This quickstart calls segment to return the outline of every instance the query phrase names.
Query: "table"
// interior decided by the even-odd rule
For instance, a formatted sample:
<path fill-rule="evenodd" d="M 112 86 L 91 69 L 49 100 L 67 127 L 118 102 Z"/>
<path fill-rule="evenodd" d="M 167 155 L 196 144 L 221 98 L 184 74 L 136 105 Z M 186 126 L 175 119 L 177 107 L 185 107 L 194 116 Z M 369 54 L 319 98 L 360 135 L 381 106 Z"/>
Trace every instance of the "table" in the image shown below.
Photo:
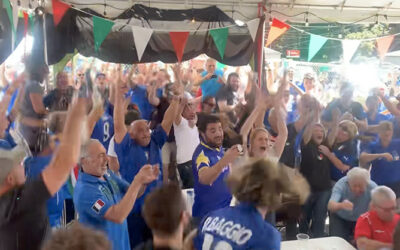
<path fill-rule="evenodd" d="M 309 239 L 307 243 L 303 247 L 302 242 L 301 242 L 297 240 L 289 241 L 285 241 L 281 242 L 281 250 L 356 250 L 352 245 L 343 239 L 338 237 L 324 237 L 326 238 Z"/>

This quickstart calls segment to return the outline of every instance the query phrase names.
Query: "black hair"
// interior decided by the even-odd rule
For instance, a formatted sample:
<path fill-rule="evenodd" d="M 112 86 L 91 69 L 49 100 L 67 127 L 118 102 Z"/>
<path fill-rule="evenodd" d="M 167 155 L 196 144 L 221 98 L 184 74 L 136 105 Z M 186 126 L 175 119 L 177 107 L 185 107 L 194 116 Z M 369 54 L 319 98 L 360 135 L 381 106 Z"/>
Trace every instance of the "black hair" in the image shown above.
<path fill-rule="evenodd" d="M 137 120 L 141 119 L 140 113 L 137 111 L 133 109 L 134 110 L 129 110 L 125 115 L 125 125 L 127 126 L 131 125 L 131 123 Z"/>
<path fill-rule="evenodd" d="M 202 118 L 198 120 L 198 124 L 197 124 L 199 131 L 203 132 L 204 133 L 206 132 L 208 124 L 215 123 L 221 123 L 221 121 L 219 117 L 215 115 L 211 114 L 205 114 L 200 117 Z"/>
<path fill-rule="evenodd" d="M 227 79 L 227 83 L 230 84 L 230 81 L 232 77 L 236 77 L 239 78 L 239 75 L 235 72 L 233 72 L 229 74 Z"/>

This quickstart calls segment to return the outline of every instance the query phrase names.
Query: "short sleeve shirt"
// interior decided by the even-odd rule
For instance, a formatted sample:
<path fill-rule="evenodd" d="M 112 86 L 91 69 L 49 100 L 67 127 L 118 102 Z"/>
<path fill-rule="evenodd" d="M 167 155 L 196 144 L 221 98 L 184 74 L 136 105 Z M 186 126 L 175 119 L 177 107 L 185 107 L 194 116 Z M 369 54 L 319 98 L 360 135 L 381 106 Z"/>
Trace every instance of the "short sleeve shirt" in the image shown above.
<path fill-rule="evenodd" d="M 102 116 L 96 123 L 92 133 L 91 138 L 99 140 L 99 141 L 107 150 L 110 143 L 110 141 L 114 134 L 114 125 L 113 118 L 114 117 L 110 116 L 106 111 Z"/>
<path fill-rule="evenodd" d="M 204 80 L 200 85 L 202 93 L 202 99 L 203 99 L 209 96 L 216 97 L 216 96 L 222 85 L 218 82 L 218 77 L 223 77 L 223 71 L 219 69 L 216 69 L 214 73 L 217 77 L 216 78 L 212 78 L 208 80 Z M 201 74 L 201 77 L 205 77 L 208 73 L 207 71 L 203 71 Z"/>
<path fill-rule="evenodd" d="M 0 148 L 3 149 L 11 150 L 12 148 L 16 146 L 16 144 L 14 140 L 10 134 L 9 132 L 5 132 L 5 136 L 2 138 L 0 138 Z"/>
<path fill-rule="evenodd" d="M 281 237 L 279 232 L 274 227 L 264 220 L 255 207 L 249 204 L 241 204 L 235 207 L 229 207 L 217 210 L 207 215 L 203 220 L 198 229 L 198 234 L 194 240 L 194 245 L 196 249 L 209 249 L 213 250 L 224 249 L 247 250 L 247 249 L 258 250 L 280 250 Z"/>
<path fill-rule="evenodd" d="M 333 187 L 331 196 L 330 201 L 341 202 L 345 200 L 352 202 L 354 206 L 352 211 L 342 210 L 337 211 L 336 214 L 341 218 L 345 220 L 356 222 L 360 215 L 368 211 L 371 198 L 371 191 L 377 186 L 375 182 L 371 181 L 368 184 L 366 189 L 363 194 L 357 196 L 352 193 L 349 185 L 347 176 L 339 180 Z"/>
<path fill-rule="evenodd" d="M 228 165 L 224 168 L 213 184 L 209 185 L 201 184 L 199 180 L 199 172 L 202 168 L 215 166 L 214 165 L 225 156 L 222 148 L 213 148 L 207 145 L 203 142 L 201 142 L 196 149 L 193 155 L 192 162 L 192 169 L 195 183 L 194 188 L 195 198 L 192 213 L 194 217 L 202 218 L 203 216 L 212 211 L 229 206 L 232 197 L 228 188 L 225 182 L 225 178 L 229 175 L 230 170 Z"/>
<path fill-rule="evenodd" d="M 46 210 L 46 201 L 50 198 L 50 194 L 40 174 L 38 179 L 31 181 L 0 196 L 0 249 L 39 250 L 43 241 L 49 232 L 49 225 Z"/>
<path fill-rule="evenodd" d="M 390 162 L 383 158 L 379 158 L 371 162 L 372 165 L 371 170 L 371 179 L 379 185 L 386 185 L 395 183 L 400 181 L 400 162 L 399 158 L 400 154 L 400 139 L 393 139 L 389 145 L 385 149 L 381 144 L 380 140 L 371 143 L 366 147 L 365 152 L 372 154 L 389 153 L 393 156 L 394 160 Z"/>
<path fill-rule="evenodd" d="M 69 104 L 71 103 L 73 94 L 73 89 L 72 87 L 68 87 L 65 91 L 61 91 L 57 88 L 53 90 L 43 98 L 43 102 L 46 108 L 49 108 L 50 111 L 64 111 L 68 110 Z"/>
<path fill-rule="evenodd" d="M 357 141 L 355 140 L 351 140 L 335 145 L 332 151 L 335 155 L 342 163 L 347 165 L 351 168 L 357 166 L 358 166 L 358 158 Z M 331 167 L 331 178 L 333 181 L 337 181 L 343 177 L 345 176 L 346 172 L 339 170 L 332 162 L 330 163 Z"/>
<path fill-rule="evenodd" d="M 177 147 L 177 156 L 176 156 L 178 164 L 182 164 L 192 160 L 193 153 L 200 142 L 198 129 L 195 124 L 194 127 L 190 127 L 188 120 L 182 117 L 179 125 L 173 124 L 174 128 Z"/>
<path fill-rule="evenodd" d="M 327 190 L 331 188 L 330 162 L 326 156 L 319 152 L 318 146 L 311 141 L 306 145 L 302 145 L 301 154 L 302 154 L 300 167 L 300 171 L 304 176 L 307 180 L 310 185 L 312 191 L 314 192 L 323 191 Z"/>
<path fill-rule="evenodd" d="M 79 216 L 79 222 L 96 229 L 105 232 L 112 244 L 114 250 L 130 250 L 128 230 L 126 219 L 121 225 L 107 220 L 104 217 L 109 208 L 119 203 L 128 188 L 129 184 L 116 176 L 109 170 L 104 176 L 104 180 L 101 179 L 82 172 L 80 171 L 74 193 L 74 204 Z"/>
<path fill-rule="evenodd" d="M 367 116 L 361 104 L 357 102 L 352 102 L 349 107 L 344 107 L 341 103 L 339 99 L 337 99 L 328 104 L 321 117 L 323 121 L 332 121 L 332 111 L 336 108 L 338 108 L 342 115 L 343 113 L 348 112 L 352 114 L 353 116 L 359 120 L 363 120 L 367 118 Z"/>
<path fill-rule="evenodd" d="M 359 217 L 356 224 L 355 230 L 355 234 L 354 238 L 357 240 L 360 237 L 365 237 L 369 239 L 379 241 L 385 243 L 392 243 L 394 230 L 396 226 L 400 220 L 400 215 L 396 214 L 395 215 L 393 220 L 389 222 L 385 222 L 380 219 L 375 211 L 369 211 Z"/>
<path fill-rule="evenodd" d="M 141 85 L 137 85 L 134 89 L 130 91 L 131 99 L 131 103 L 136 104 L 138 107 L 142 118 L 149 121 L 151 120 L 151 116 L 153 111 L 154 111 L 154 106 L 152 106 L 148 100 L 146 87 Z"/>
<path fill-rule="evenodd" d="M 154 130 L 152 131 L 150 143 L 147 147 L 143 147 L 137 144 L 127 133 L 123 139 L 119 144 L 115 142 L 114 149 L 117 154 L 120 167 L 120 173 L 123 178 L 130 183 L 131 183 L 136 175 L 143 166 L 147 164 L 153 164 L 151 165 L 159 164 L 161 174 L 158 179 L 147 185 L 145 192 L 141 197 L 136 200 L 133 211 L 135 213 L 140 213 L 146 195 L 157 186 L 162 183 L 162 168 L 161 149 L 165 143 L 167 138 L 167 134 L 161 126 L 159 126 Z"/>
<path fill-rule="evenodd" d="M 43 96 L 44 92 L 44 88 L 39 82 L 35 81 L 28 81 L 27 85 L 25 87 L 25 92 L 24 97 L 21 104 L 20 111 L 23 116 L 37 119 L 41 119 L 45 116 L 41 114 L 38 114 L 34 111 L 30 97 L 30 94 L 39 94 Z"/>
<path fill-rule="evenodd" d="M 288 133 L 288 135 L 284 149 L 284 150 L 280 159 L 280 162 L 284 164 L 289 167 L 294 167 L 295 163 L 295 151 L 294 153 L 295 147 L 296 138 L 298 134 L 293 123 L 287 125 Z"/>

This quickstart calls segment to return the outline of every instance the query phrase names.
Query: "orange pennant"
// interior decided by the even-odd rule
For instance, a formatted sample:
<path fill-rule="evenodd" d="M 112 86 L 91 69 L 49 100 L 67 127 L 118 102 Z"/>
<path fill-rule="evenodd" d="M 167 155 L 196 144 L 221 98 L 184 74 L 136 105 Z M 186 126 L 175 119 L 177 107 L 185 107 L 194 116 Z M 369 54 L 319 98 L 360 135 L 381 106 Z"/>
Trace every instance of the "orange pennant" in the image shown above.
<path fill-rule="evenodd" d="M 182 60 L 183 55 L 186 43 L 188 39 L 189 33 L 190 32 L 169 32 L 170 38 L 172 42 L 178 61 L 179 62 L 183 61 Z"/>
<path fill-rule="evenodd" d="M 287 31 L 290 27 L 289 25 L 274 18 L 272 22 L 272 24 L 270 28 L 266 44 L 266 46 L 268 46 L 275 40 Z"/>
<path fill-rule="evenodd" d="M 392 36 L 388 36 L 377 39 L 377 49 L 379 56 L 381 60 L 384 58 L 392 43 L 394 38 L 393 34 Z"/>

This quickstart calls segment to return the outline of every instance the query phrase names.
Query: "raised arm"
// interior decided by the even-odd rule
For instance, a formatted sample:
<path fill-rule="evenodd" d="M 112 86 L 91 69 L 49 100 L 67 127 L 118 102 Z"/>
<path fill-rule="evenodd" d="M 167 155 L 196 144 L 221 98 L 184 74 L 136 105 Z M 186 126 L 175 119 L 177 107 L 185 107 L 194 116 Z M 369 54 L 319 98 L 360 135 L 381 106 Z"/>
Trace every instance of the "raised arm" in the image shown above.
<path fill-rule="evenodd" d="M 276 158 L 277 156 L 279 159 L 283 152 L 286 142 L 288 136 L 288 132 L 286 122 L 285 123 L 286 117 L 285 112 L 282 108 L 280 108 L 274 112 L 277 112 L 277 123 L 278 135 L 275 141 L 274 148 Z"/>
<path fill-rule="evenodd" d="M 159 169 L 157 166 L 145 165 L 140 170 L 130 185 L 127 191 L 119 203 L 110 207 L 106 212 L 104 216 L 107 220 L 117 223 L 121 224 L 127 218 L 134 206 L 135 202 L 139 195 L 140 190 L 144 185 L 156 180 L 159 174 Z"/>
<path fill-rule="evenodd" d="M 122 80 L 121 75 L 121 71 L 120 67 L 117 71 L 118 73 L 116 81 L 116 97 L 114 107 L 114 139 L 116 143 L 121 143 L 127 132 L 127 129 L 125 125 L 125 111 L 126 109 L 124 103 L 126 98 L 125 97 L 125 93 L 127 92 L 128 88 L 127 82 Z"/>
<path fill-rule="evenodd" d="M 151 82 L 149 86 L 147 88 L 148 96 L 148 100 L 150 104 L 156 107 L 160 104 L 160 100 L 157 96 L 157 86 L 154 82 L 154 84 Z"/>
<path fill-rule="evenodd" d="M 175 96 L 174 97 L 164 115 L 163 119 L 161 123 L 161 126 L 166 133 L 167 134 L 169 134 L 170 131 L 173 123 L 175 120 L 179 108 L 180 98 Z"/>
<path fill-rule="evenodd" d="M 199 178 L 199 182 L 204 185 L 212 185 L 221 173 L 223 169 L 234 161 L 240 154 L 239 149 L 238 151 L 237 145 L 236 145 L 228 149 L 223 158 L 214 165 L 212 166 L 205 166 L 200 169 L 198 173 Z"/>
<path fill-rule="evenodd" d="M 58 191 L 68 178 L 71 170 L 77 163 L 80 152 L 81 140 L 81 133 L 86 114 L 86 108 L 87 102 L 86 98 L 78 98 L 72 105 L 68 113 L 66 123 L 63 132 L 62 140 L 55 153 L 49 165 L 42 173 L 43 180 L 50 194 L 53 195 Z"/>
<path fill-rule="evenodd" d="M 384 94 L 380 93 L 379 96 L 385 106 L 389 111 L 392 115 L 399 117 L 400 115 L 400 110 L 384 96 Z"/>
<path fill-rule="evenodd" d="M 389 161 L 393 161 L 393 156 L 389 153 L 384 153 L 372 154 L 364 152 L 362 152 L 360 156 L 360 163 L 361 165 L 365 165 L 379 158 L 384 158 Z"/>

